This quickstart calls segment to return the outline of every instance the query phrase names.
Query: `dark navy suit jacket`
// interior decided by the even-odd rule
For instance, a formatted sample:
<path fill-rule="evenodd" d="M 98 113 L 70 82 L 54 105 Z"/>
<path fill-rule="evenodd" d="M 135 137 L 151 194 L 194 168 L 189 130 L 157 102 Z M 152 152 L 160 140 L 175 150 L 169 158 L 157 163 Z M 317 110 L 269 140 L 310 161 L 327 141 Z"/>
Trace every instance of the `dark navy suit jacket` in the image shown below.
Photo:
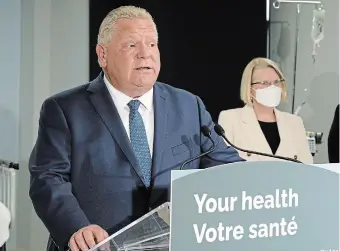
<path fill-rule="evenodd" d="M 29 166 L 31 177 L 30 189 L 29 193 L 36 212 L 51 234 L 48 250 L 64 249 L 73 233 L 90 224 L 97 224 L 111 234 L 161 204 L 169 200 L 171 170 L 178 168 L 186 160 L 208 150 L 213 145 L 209 139 L 201 135 L 200 129 L 202 125 L 207 125 L 211 130 L 213 139 L 219 147 L 212 153 L 187 165 L 189 169 L 205 168 L 231 162 L 243 161 L 234 149 L 225 145 L 223 140 L 213 130 L 213 122 L 200 98 L 186 91 L 158 82 L 154 86 L 154 99 L 155 119 L 152 179 L 152 187 L 149 191 L 144 185 L 140 168 L 121 120 L 103 80 L 102 72 L 94 81 L 50 97 L 43 103 L 40 116 L 38 137 L 30 158 Z"/>

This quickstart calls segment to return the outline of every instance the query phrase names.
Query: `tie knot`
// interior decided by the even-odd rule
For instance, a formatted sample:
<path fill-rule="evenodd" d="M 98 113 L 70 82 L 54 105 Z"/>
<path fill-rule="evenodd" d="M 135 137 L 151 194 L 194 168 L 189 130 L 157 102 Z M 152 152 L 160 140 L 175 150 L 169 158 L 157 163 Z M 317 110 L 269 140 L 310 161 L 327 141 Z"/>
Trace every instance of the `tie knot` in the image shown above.
<path fill-rule="evenodd" d="M 129 107 L 131 111 L 137 111 L 140 105 L 141 104 L 139 100 L 131 100 L 128 104 Z"/>

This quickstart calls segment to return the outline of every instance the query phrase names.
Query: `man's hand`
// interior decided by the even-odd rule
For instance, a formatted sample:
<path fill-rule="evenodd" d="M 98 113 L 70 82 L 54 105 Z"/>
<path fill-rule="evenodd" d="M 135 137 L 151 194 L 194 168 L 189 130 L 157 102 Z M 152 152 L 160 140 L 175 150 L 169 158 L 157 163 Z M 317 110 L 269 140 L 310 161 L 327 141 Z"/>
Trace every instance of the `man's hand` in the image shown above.
<path fill-rule="evenodd" d="M 86 251 L 105 239 L 108 238 L 108 233 L 99 226 L 97 225 L 90 225 L 88 226 L 83 228 L 79 230 L 75 233 L 72 236 L 69 243 L 69 247 L 71 248 L 71 251 Z"/>

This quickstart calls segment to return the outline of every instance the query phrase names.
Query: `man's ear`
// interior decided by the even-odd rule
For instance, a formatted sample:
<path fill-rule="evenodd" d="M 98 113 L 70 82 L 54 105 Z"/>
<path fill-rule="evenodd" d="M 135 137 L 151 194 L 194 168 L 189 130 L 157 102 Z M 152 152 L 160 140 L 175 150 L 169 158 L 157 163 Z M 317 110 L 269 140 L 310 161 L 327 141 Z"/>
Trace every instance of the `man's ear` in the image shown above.
<path fill-rule="evenodd" d="M 99 44 L 97 44 L 96 47 L 96 52 L 98 59 L 98 61 L 101 67 L 106 67 L 107 61 L 107 56 L 106 49 L 103 45 Z"/>

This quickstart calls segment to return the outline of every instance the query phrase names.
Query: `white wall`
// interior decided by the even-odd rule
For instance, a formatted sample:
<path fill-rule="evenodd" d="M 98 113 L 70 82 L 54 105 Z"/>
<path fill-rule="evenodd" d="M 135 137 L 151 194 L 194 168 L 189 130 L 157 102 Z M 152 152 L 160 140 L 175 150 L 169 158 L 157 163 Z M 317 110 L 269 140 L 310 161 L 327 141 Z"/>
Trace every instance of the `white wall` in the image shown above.
<path fill-rule="evenodd" d="M 328 163 L 327 140 L 330 126 L 333 118 L 336 105 L 339 104 L 339 0 L 324 0 L 323 5 L 326 10 L 325 31 L 325 39 L 320 43 L 321 47 L 316 50 L 318 54 L 314 65 L 312 60 L 313 42 L 311 37 L 313 13 L 314 5 L 302 5 L 300 12 L 300 22 L 298 26 L 298 30 L 299 40 L 297 54 L 297 60 L 295 106 L 294 111 L 303 101 L 307 101 L 299 115 L 303 118 L 307 131 L 324 132 L 323 141 L 324 143 L 317 147 L 319 151 L 314 159 L 316 163 Z M 274 9 L 271 3 L 270 17 L 271 21 L 270 38 L 271 58 L 280 63 L 284 73 L 288 81 L 289 93 L 288 102 L 280 107 L 284 110 L 291 112 L 292 110 L 293 85 L 295 54 L 296 28 L 296 4 L 292 3 L 286 4 L 282 3 L 280 9 Z"/>
<path fill-rule="evenodd" d="M 19 103 L 20 73 L 21 33 L 20 34 L 21 27 L 20 16 L 21 18 L 21 5 L 20 0 L 0 0 L 0 57 L 1 61 L 0 74 L 1 78 L 0 85 L 0 91 L 1 95 L 0 104 L 0 116 L 1 120 L 0 127 L 0 158 L 11 161 L 18 162 L 19 156 Z M 10 240 L 9 245 L 14 245 L 16 242 L 16 228 L 14 223 L 12 231 L 14 236 Z M 5 23 L 11 23 L 9 25 Z"/>
<path fill-rule="evenodd" d="M 5 94 L 0 101 L 0 116 L 6 118 L 0 125 L 0 136 L 1 140 L 0 147 L 0 157 L 20 162 L 20 170 L 18 174 L 17 201 L 17 224 L 14 224 L 8 244 L 8 251 L 15 250 L 39 251 L 45 250 L 48 234 L 45 228 L 35 213 L 28 195 L 29 183 L 28 159 L 36 138 L 40 108 L 44 99 L 52 94 L 87 82 L 89 74 L 88 56 L 88 11 L 88 0 L 0 0 L 0 48 L 1 62 L 0 73 L 2 77 L 0 84 L 0 93 Z"/>
<path fill-rule="evenodd" d="M 6 20 L 11 25 L 9 25 L 2 21 L 0 23 L 0 56 L 2 63 L 0 69 L 1 82 L 0 83 L 0 91 L 1 95 L 0 104 L 0 116 L 1 120 L 0 127 L 0 132 L 8 132 L 1 137 L 0 152 L 0 158 L 4 158 L 8 160 L 17 161 L 18 159 L 18 144 L 19 138 L 18 134 L 19 128 L 19 96 L 18 96 L 20 85 L 20 64 L 20 54 L 21 36 L 20 32 L 21 28 L 20 17 L 21 15 L 20 0 L 0 0 L 0 16 L 1 20 Z"/>

